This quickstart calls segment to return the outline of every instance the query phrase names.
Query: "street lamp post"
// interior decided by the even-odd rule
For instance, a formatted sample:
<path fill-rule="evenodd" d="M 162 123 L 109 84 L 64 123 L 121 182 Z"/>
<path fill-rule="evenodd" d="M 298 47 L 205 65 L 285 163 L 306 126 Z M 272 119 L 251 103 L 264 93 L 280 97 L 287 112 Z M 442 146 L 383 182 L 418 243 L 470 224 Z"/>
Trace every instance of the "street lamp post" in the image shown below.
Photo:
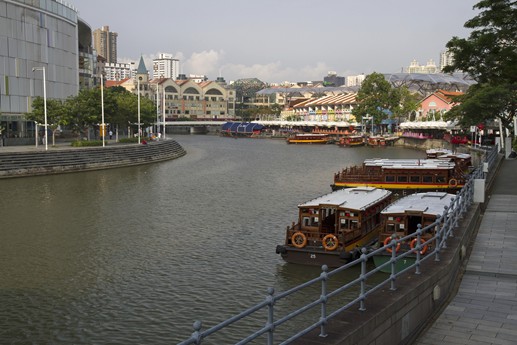
<path fill-rule="evenodd" d="M 48 150 L 48 133 L 47 128 L 48 130 L 47 115 L 47 109 L 46 88 L 46 71 L 45 67 L 35 67 L 31 69 L 33 72 L 37 70 L 41 70 L 43 73 L 43 87 L 44 107 L 44 128 L 45 132 L 44 134 L 45 146 L 45 150 Z"/>
<path fill-rule="evenodd" d="M 165 115 L 165 86 L 162 86 L 162 108 L 163 126 L 163 131 L 162 136 L 165 141 L 166 138 L 166 132 Z"/>
<path fill-rule="evenodd" d="M 103 87 L 103 75 L 102 73 L 100 74 L 101 80 L 101 128 L 102 142 L 104 148 L 105 146 L 105 132 L 104 113 L 104 106 Z"/>
<path fill-rule="evenodd" d="M 140 130 L 140 81 L 142 78 L 143 77 L 138 77 L 137 82 L 137 92 L 138 98 L 137 96 L 138 102 L 138 117 L 137 122 L 138 120 L 138 141 L 139 145 L 141 143 Z"/>

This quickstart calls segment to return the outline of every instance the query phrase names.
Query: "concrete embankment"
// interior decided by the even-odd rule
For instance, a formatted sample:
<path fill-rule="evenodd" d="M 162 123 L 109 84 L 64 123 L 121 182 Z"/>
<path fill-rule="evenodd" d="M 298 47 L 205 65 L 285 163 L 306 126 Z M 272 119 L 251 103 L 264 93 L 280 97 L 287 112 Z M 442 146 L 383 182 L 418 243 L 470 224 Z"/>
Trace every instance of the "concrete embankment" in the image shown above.
<path fill-rule="evenodd" d="M 139 144 L 111 144 L 104 147 L 90 147 L 80 148 L 64 147 L 52 148 L 46 151 L 41 148 L 36 150 L 32 147 L 24 149 L 10 150 L 6 148 L 0 152 L 0 178 L 7 178 L 86 171 L 122 167 L 152 163 L 179 158 L 187 153 L 174 139 L 156 142 L 151 142 L 145 145 Z"/>

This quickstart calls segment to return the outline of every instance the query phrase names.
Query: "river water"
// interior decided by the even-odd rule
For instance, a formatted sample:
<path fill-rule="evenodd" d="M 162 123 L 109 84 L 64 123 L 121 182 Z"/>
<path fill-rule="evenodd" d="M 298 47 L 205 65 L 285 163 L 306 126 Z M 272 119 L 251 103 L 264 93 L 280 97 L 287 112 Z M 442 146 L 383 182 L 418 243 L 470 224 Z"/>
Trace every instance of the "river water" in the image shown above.
<path fill-rule="evenodd" d="M 320 275 L 320 268 L 286 264 L 275 252 L 276 245 L 283 243 L 285 227 L 297 218 L 297 204 L 331 191 L 333 173 L 348 165 L 361 163 L 365 158 L 425 158 L 423 152 L 399 148 L 341 148 L 335 145 L 288 145 L 282 140 L 236 139 L 208 136 L 174 136 L 188 153 L 180 159 L 150 165 L 81 173 L 0 180 L 0 344 L 173 344 L 190 337 L 194 320 L 202 320 L 204 330 L 263 300 L 269 287 L 282 291 Z"/>

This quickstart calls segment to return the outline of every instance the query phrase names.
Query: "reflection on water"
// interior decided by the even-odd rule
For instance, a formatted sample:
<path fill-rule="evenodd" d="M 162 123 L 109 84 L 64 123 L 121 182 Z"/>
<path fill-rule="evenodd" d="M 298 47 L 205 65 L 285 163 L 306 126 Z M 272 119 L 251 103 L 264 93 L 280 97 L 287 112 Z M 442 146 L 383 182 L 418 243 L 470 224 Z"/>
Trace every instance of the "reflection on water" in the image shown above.
<path fill-rule="evenodd" d="M 367 157 L 424 157 L 422 152 L 392 148 L 363 148 L 345 149 L 332 145 L 286 145 L 284 141 L 233 139 L 210 136 L 176 136 L 176 140 L 187 150 L 187 155 L 177 160 L 137 167 L 71 174 L 18 179 L 0 180 L 1 237 L 0 246 L 0 338 L 4 343 L 77 344 L 172 344 L 191 335 L 193 322 L 201 318 L 206 329 L 264 299 L 269 286 L 282 291 L 321 274 L 320 268 L 285 264 L 275 252 L 276 245 L 283 242 L 285 226 L 295 219 L 299 203 L 330 191 L 333 174 L 344 166 L 359 163 Z"/>

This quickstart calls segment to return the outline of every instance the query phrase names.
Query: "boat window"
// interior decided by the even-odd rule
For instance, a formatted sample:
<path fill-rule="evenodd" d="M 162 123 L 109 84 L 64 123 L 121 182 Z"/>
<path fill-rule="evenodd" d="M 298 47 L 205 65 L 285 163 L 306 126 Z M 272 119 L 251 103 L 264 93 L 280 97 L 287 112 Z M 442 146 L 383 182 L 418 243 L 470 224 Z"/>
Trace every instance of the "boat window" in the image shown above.
<path fill-rule="evenodd" d="M 385 175 L 385 181 L 388 182 L 395 182 L 395 176 L 391 175 L 387 175 L 386 177 Z"/>
<path fill-rule="evenodd" d="M 408 177 L 406 176 L 397 176 L 397 182 L 406 182 L 408 181 Z"/>
<path fill-rule="evenodd" d="M 410 176 L 410 182 L 415 183 L 419 183 L 420 181 L 420 176 Z"/>
<path fill-rule="evenodd" d="M 433 177 L 430 175 L 424 175 L 422 181 L 425 183 L 432 183 L 433 181 Z"/>
<path fill-rule="evenodd" d="M 312 217 L 311 220 L 311 226 L 318 226 L 319 220 L 319 218 L 317 217 Z"/>
<path fill-rule="evenodd" d="M 309 226 L 310 224 L 310 218 L 308 217 L 303 217 L 303 221 L 302 222 L 303 226 Z"/>
<path fill-rule="evenodd" d="M 446 181 L 445 177 L 443 176 L 437 176 L 436 178 L 436 182 L 439 183 L 445 183 Z"/>

